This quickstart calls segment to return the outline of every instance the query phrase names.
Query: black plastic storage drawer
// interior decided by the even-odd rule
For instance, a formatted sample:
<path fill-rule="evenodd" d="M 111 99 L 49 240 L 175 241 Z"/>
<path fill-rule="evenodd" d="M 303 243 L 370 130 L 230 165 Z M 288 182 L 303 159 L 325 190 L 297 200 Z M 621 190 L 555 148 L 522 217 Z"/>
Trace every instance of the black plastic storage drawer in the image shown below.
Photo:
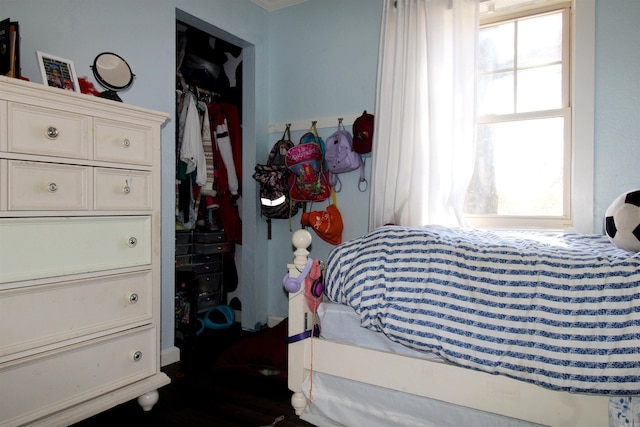
<path fill-rule="evenodd" d="M 183 268 L 187 266 L 190 266 L 192 261 L 191 255 L 177 255 L 175 258 L 175 267 L 178 268 Z"/>
<path fill-rule="evenodd" d="M 216 243 L 221 243 L 225 241 L 225 235 L 223 231 L 214 232 L 210 232 L 202 231 L 204 232 L 195 231 L 193 234 L 193 243 L 205 244 Z"/>
<path fill-rule="evenodd" d="M 222 258 L 220 254 L 194 254 L 192 257 L 192 263 L 195 264 L 209 264 L 220 263 L 222 262 Z"/>
<path fill-rule="evenodd" d="M 217 272 L 222 272 L 222 261 L 221 259 L 214 262 L 203 264 L 191 264 L 191 271 L 197 274 L 207 274 Z"/>
<path fill-rule="evenodd" d="M 222 303 L 222 292 L 202 292 L 198 294 L 197 306 L 198 304 L 198 314 L 205 312 L 214 307 Z"/>
<path fill-rule="evenodd" d="M 208 255 L 225 253 L 233 251 L 233 243 L 193 243 L 193 254 L 206 254 Z"/>
<path fill-rule="evenodd" d="M 175 236 L 175 243 L 178 245 L 184 244 L 188 244 L 192 243 L 191 240 L 192 231 L 176 231 Z"/>
<path fill-rule="evenodd" d="M 214 273 L 212 274 L 203 274 L 196 276 L 197 284 L 199 293 L 206 292 L 212 292 L 221 290 L 222 280 L 222 273 Z"/>

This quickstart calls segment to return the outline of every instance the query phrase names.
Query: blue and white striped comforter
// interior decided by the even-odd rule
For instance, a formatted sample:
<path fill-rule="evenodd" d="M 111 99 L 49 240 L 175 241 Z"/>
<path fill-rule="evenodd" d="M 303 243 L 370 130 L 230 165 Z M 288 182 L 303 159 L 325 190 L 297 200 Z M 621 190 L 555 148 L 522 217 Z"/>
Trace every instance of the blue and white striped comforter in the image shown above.
<path fill-rule="evenodd" d="M 501 232 L 435 227 L 394 227 L 385 227 L 336 247 L 329 255 L 325 280 L 326 293 L 331 301 L 352 306 L 360 316 L 363 327 L 382 332 L 395 341 L 415 349 L 434 352 L 450 362 L 479 370 L 505 375 L 557 390 L 614 395 L 640 394 L 640 258 L 638 254 L 617 249 L 605 236 L 576 234 Z"/>

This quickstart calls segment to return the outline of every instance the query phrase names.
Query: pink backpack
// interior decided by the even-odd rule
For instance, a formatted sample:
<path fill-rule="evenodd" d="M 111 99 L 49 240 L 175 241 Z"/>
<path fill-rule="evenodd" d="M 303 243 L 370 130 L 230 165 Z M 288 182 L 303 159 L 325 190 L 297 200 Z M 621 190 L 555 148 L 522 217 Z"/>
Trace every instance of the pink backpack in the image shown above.
<path fill-rule="evenodd" d="M 290 172 L 289 177 L 289 186 L 290 196 L 292 200 L 302 202 L 314 202 L 326 200 L 331 195 L 331 185 L 329 175 L 329 171 L 326 170 L 324 158 L 324 141 L 318 136 L 314 121 L 309 132 L 305 133 L 301 138 L 299 144 L 288 150 L 285 159 L 285 163 Z"/>

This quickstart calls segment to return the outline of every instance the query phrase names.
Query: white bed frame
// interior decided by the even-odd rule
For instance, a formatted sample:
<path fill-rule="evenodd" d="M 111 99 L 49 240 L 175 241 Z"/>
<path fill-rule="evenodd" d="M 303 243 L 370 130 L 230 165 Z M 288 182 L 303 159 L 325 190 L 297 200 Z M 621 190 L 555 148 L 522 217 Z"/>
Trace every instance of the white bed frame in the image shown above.
<path fill-rule="evenodd" d="M 451 365 L 347 345 L 315 337 L 312 347 L 310 338 L 288 345 L 288 387 L 293 393 L 291 401 L 297 415 L 302 415 L 308 401 L 302 390 L 303 379 L 312 371 L 348 379 L 501 415 L 550 426 L 584 427 L 591 426 L 597 427 L 608 426 L 609 397 L 553 391 L 521 381 Z M 289 294 L 289 337 L 311 329 L 311 318 L 302 287 L 301 291 Z M 302 229 L 293 233 L 292 242 L 295 248 L 293 263 L 288 265 L 290 277 L 298 277 L 307 262 L 312 238 L 309 232 Z"/>

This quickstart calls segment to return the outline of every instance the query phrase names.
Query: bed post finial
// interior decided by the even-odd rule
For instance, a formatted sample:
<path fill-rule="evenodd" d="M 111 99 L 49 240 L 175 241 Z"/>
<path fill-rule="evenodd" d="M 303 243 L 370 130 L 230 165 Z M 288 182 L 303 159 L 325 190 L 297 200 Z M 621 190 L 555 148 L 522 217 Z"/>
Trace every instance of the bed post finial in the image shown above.
<path fill-rule="evenodd" d="M 307 230 L 303 229 L 299 229 L 294 232 L 292 238 L 292 243 L 295 248 L 294 254 L 294 258 L 293 262 L 296 266 L 300 267 L 300 266 L 304 267 L 306 265 L 309 253 L 308 248 L 310 247 L 312 240 L 312 236 Z"/>

